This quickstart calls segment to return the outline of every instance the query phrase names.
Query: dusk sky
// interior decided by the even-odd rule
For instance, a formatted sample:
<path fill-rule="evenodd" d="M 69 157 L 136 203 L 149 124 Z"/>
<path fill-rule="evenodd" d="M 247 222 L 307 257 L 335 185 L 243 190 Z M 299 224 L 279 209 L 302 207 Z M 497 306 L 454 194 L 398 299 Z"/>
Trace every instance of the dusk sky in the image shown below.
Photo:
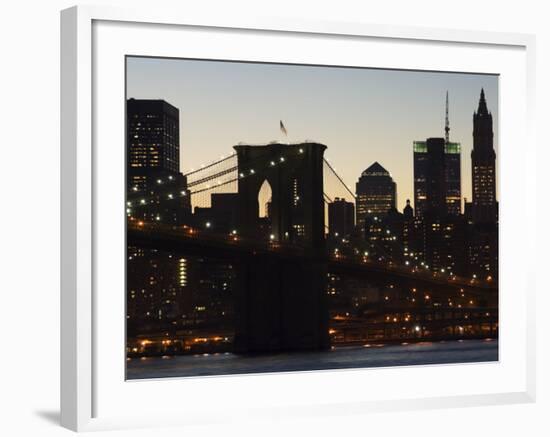
<path fill-rule="evenodd" d="M 278 140 L 282 142 L 298 142 L 308 139 L 328 145 L 325 156 L 353 190 L 362 171 L 377 161 L 390 172 L 397 185 L 399 210 L 403 208 L 407 198 L 413 199 L 413 141 L 444 136 L 445 92 L 449 91 L 450 140 L 462 143 L 462 196 L 471 199 L 471 181 L 472 115 L 478 104 L 480 89 L 484 87 L 489 109 L 493 114 L 495 142 L 498 163 L 498 76 L 491 75 L 329 67 L 145 58 L 132 57 L 127 60 L 127 97 L 141 99 L 164 99 L 180 110 L 180 150 L 181 172 L 186 172 L 233 152 L 232 146 L 240 142 L 255 144 Z M 288 138 L 279 131 L 279 120 L 283 120 L 288 132 Z"/>

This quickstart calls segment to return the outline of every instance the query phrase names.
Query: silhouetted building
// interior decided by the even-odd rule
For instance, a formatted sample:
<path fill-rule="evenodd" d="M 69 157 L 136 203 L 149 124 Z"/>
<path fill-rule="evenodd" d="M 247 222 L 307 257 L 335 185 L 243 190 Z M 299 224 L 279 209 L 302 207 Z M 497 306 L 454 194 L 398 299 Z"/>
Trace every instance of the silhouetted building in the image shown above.
<path fill-rule="evenodd" d="M 127 310 L 126 310 L 129 333 L 133 335 L 139 332 L 157 331 L 177 318 L 183 298 L 183 289 L 188 285 L 186 260 L 171 253 L 148 249 L 139 248 L 130 246 L 127 251 Z"/>
<path fill-rule="evenodd" d="M 472 226 L 468 237 L 467 257 L 469 273 L 483 280 L 489 278 L 494 279 L 498 277 L 498 225 L 495 223 L 479 223 Z"/>
<path fill-rule="evenodd" d="M 403 214 L 406 219 L 412 219 L 414 216 L 414 210 L 411 206 L 410 203 L 410 199 L 407 199 L 406 201 L 406 205 L 403 210 Z"/>
<path fill-rule="evenodd" d="M 445 172 L 446 194 L 446 200 L 447 214 L 457 216 L 461 214 L 461 198 L 462 194 L 461 187 L 461 147 L 460 143 L 454 142 L 446 142 L 445 147 Z"/>
<path fill-rule="evenodd" d="M 464 274 L 466 265 L 466 251 L 464 245 L 466 238 L 466 222 L 460 214 L 460 180 L 454 182 L 453 178 L 460 177 L 460 147 L 455 143 L 447 143 L 444 138 L 430 138 L 423 142 L 414 142 L 414 151 L 415 213 L 415 220 L 407 222 L 407 250 L 409 254 L 409 260 L 422 260 L 429 269 L 435 272 L 451 274 Z"/>
<path fill-rule="evenodd" d="M 444 147 L 444 184 L 446 212 L 449 215 L 457 216 L 461 214 L 461 147 L 460 143 L 450 141 L 449 108 L 449 100 L 447 91 L 446 100 L 445 125 L 445 137 L 443 141 Z M 423 217 L 427 207 L 426 203 L 428 192 L 429 177 L 428 172 L 432 171 L 429 162 L 430 160 L 428 142 L 420 141 L 413 142 L 414 164 L 414 196 L 416 213 L 418 217 Z"/>
<path fill-rule="evenodd" d="M 445 148 L 445 140 L 442 138 L 430 138 L 424 142 L 414 142 L 414 175 L 415 197 L 415 211 L 417 216 L 422 217 L 428 212 L 442 216 L 447 213 L 446 202 L 446 182 L 445 177 L 446 173 Z"/>
<path fill-rule="evenodd" d="M 343 198 L 336 197 L 333 202 L 329 203 L 328 208 L 329 234 L 333 236 L 345 236 L 350 234 L 353 232 L 355 224 L 355 208 L 353 202 L 348 202 Z"/>
<path fill-rule="evenodd" d="M 446 213 L 452 215 L 459 215 L 461 212 L 461 147 L 460 143 L 452 142 L 447 142 L 442 138 L 433 138 L 426 141 L 416 141 L 413 143 L 414 165 L 414 192 L 415 212 L 418 217 L 422 217 L 428 207 L 427 202 L 428 194 L 428 190 L 434 188 L 429 186 L 434 180 L 433 178 L 441 183 L 440 187 L 443 191 L 444 202 Z M 431 154 L 429 153 L 428 141 L 432 142 L 431 150 Z M 441 199 L 441 195 L 437 195 L 438 203 Z M 439 168 L 434 168 L 434 165 L 439 166 Z"/>
<path fill-rule="evenodd" d="M 371 166 L 366 169 L 361 175 L 356 185 L 356 221 L 357 225 L 360 229 L 364 228 L 366 218 L 370 216 L 375 217 L 381 217 L 387 214 L 389 210 L 396 207 L 396 185 L 388 171 L 375 161 Z"/>
<path fill-rule="evenodd" d="M 482 88 L 477 111 L 473 116 L 473 149 L 471 154 L 472 166 L 472 212 L 474 222 L 493 222 L 497 221 L 496 178 L 496 168 L 495 164 L 496 156 L 493 146 L 493 124 L 492 115 L 488 110 L 485 98 L 484 90 Z"/>
<path fill-rule="evenodd" d="M 403 255 L 408 262 L 414 264 L 418 257 L 417 249 L 421 244 L 422 237 L 418 229 L 420 224 L 418 219 L 415 218 L 414 213 L 414 209 L 411 207 L 409 198 L 408 200 L 407 198 L 406 205 L 403 210 Z"/>
<path fill-rule="evenodd" d="M 179 173 L 179 110 L 163 100 L 143 100 L 129 99 L 127 103 L 128 143 L 127 155 L 128 165 L 128 183 L 139 188 L 143 188 L 144 179 L 138 177 L 152 170 Z"/>
<path fill-rule="evenodd" d="M 127 185 L 126 212 L 129 220 L 177 224 L 187 221 L 190 215 L 190 200 L 185 176 L 179 172 L 179 110 L 163 100 L 144 100 L 128 99 L 127 104 Z M 157 332 L 168 327 L 172 328 L 184 309 L 184 295 L 189 283 L 187 274 L 188 264 L 187 259 L 168 252 L 141 248 L 129 245 L 127 249 L 127 324 L 129 335 L 134 335 L 140 332 Z"/>
<path fill-rule="evenodd" d="M 215 233 L 227 234 L 237 230 L 237 193 L 213 193 L 211 196 L 211 207 L 195 207 L 193 217 L 193 224 L 198 228 Z"/>
<path fill-rule="evenodd" d="M 492 114 L 488 110 L 484 92 L 482 88 L 477 110 L 473 116 L 473 149 L 471 154 L 472 164 L 472 202 L 466 203 L 465 214 L 471 226 L 468 239 L 468 266 L 471 274 L 483 280 L 491 280 L 498 277 L 498 203 L 496 197 L 496 154 L 494 149 L 493 140 Z"/>
<path fill-rule="evenodd" d="M 179 172 L 179 110 L 163 100 L 146 100 L 128 99 L 127 104 L 127 213 L 129 217 L 149 221 L 158 221 L 166 223 L 180 223 L 186 220 L 190 213 L 190 197 L 187 192 L 187 178 Z"/>
<path fill-rule="evenodd" d="M 233 304 L 236 273 L 232 263 L 214 259 L 209 257 L 194 257 L 188 259 L 188 288 L 190 292 L 186 302 L 192 304 L 186 307 L 185 317 L 187 326 L 202 326 L 207 327 L 209 331 L 219 334 L 228 331 L 233 331 Z"/>
<path fill-rule="evenodd" d="M 465 242 L 467 241 L 467 226 L 466 222 L 462 216 L 455 216 L 447 215 L 443 217 L 434 216 L 426 217 L 424 224 L 425 252 L 424 259 L 432 271 L 449 274 L 464 275 L 466 271 L 467 257 L 467 250 Z"/>
<path fill-rule="evenodd" d="M 364 231 L 364 237 L 369 258 L 381 262 L 395 263 L 400 264 L 403 260 L 403 243 L 404 217 L 395 208 L 391 208 L 384 216 L 367 216 L 365 220 Z"/>

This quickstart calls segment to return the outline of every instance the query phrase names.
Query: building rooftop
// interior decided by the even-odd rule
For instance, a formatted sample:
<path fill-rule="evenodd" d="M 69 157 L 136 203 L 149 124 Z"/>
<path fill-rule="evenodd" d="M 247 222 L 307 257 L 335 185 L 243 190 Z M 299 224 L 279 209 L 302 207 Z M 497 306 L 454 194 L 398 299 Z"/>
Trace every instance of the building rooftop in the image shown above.
<path fill-rule="evenodd" d="M 390 176 L 390 173 L 383 167 L 377 162 L 375 162 L 369 167 L 363 171 L 362 176 Z"/>

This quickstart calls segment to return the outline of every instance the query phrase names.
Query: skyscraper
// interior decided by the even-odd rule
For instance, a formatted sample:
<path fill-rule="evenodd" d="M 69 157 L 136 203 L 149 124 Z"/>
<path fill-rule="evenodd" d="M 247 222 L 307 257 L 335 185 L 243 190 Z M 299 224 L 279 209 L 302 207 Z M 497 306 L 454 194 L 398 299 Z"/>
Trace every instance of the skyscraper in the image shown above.
<path fill-rule="evenodd" d="M 473 114 L 473 149 L 471 154 L 472 168 L 472 212 L 474 222 L 482 223 L 485 222 L 495 222 L 497 218 L 496 183 L 496 168 L 495 164 L 496 156 L 493 146 L 493 124 L 492 115 L 488 110 L 484 92 L 482 88 L 477 111 Z"/>
<path fill-rule="evenodd" d="M 447 190 L 447 185 L 446 178 L 447 174 L 446 165 L 447 161 L 446 156 L 446 144 L 444 138 L 431 138 L 425 141 L 415 141 L 413 146 L 414 160 L 414 183 L 415 213 L 417 217 L 422 218 L 429 209 L 437 209 L 438 214 L 443 215 L 447 212 L 446 200 Z"/>
<path fill-rule="evenodd" d="M 137 177 L 152 171 L 164 171 L 174 173 L 179 172 L 179 110 L 163 100 L 143 100 L 129 99 L 127 103 L 128 139 L 127 154 L 129 177 L 129 183 L 135 183 L 139 187 L 143 182 L 142 178 Z"/>
<path fill-rule="evenodd" d="M 446 142 L 441 138 L 444 143 L 444 181 L 446 210 L 448 215 L 459 215 L 461 212 L 461 144 L 456 142 Z M 427 142 L 425 141 L 414 141 L 413 145 L 414 163 L 414 199 L 416 215 L 421 218 L 426 210 L 427 170 L 428 172 L 427 161 L 429 160 Z"/>
<path fill-rule="evenodd" d="M 190 196 L 181 194 L 187 192 L 187 178 L 179 172 L 179 110 L 163 100 L 144 100 L 128 99 L 127 104 L 127 188 L 126 211 L 129 220 L 175 224 L 185 222 L 190 216 Z M 178 257 L 173 253 L 127 245 L 127 326 L 130 337 L 137 335 L 140 329 L 160 330 L 169 328 L 174 330 L 187 299 L 186 294 L 189 290 L 188 268 L 192 265 L 187 258 Z"/>
<path fill-rule="evenodd" d="M 444 155 L 444 180 L 446 212 L 450 215 L 457 216 L 461 214 L 461 144 L 457 142 L 450 142 L 449 107 L 448 92 L 446 99 L 445 124 Z M 427 190 L 428 152 L 427 142 L 423 141 L 416 141 L 413 143 L 414 165 L 414 194 L 415 208 L 417 217 L 422 217 L 426 209 Z"/>
<path fill-rule="evenodd" d="M 396 185 L 388 171 L 377 162 L 374 162 L 371 166 L 366 169 L 361 175 L 356 185 L 356 192 L 357 196 L 356 203 L 356 222 L 360 229 L 364 228 L 366 218 L 369 216 L 385 216 L 392 209 L 396 208 Z"/>
<path fill-rule="evenodd" d="M 498 277 L 498 203 L 496 199 L 496 155 L 493 144 L 492 114 L 488 110 L 484 91 L 482 88 L 477 110 L 473 116 L 473 149 L 471 154 L 472 164 L 472 202 L 468 206 L 468 218 L 473 225 L 470 231 L 468 250 L 469 271 L 481 277 L 494 278 Z"/>
<path fill-rule="evenodd" d="M 457 216 L 461 214 L 461 162 L 461 144 L 457 142 L 445 142 L 445 172 L 446 194 L 446 200 L 447 214 Z"/>
<path fill-rule="evenodd" d="M 179 110 L 163 100 L 146 100 L 128 99 L 127 104 L 127 183 L 128 195 L 127 212 L 128 216 L 144 220 L 177 223 L 184 221 L 190 213 L 190 196 L 180 195 L 187 190 L 187 178 L 179 172 Z"/>
<path fill-rule="evenodd" d="M 418 222 L 414 226 L 419 232 L 411 232 L 419 237 L 411 240 L 411 248 L 422 257 L 432 271 L 443 271 L 449 273 L 460 273 L 464 271 L 463 248 L 458 242 L 464 242 L 465 234 L 463 221 L 460 215 L 460 197 L 458 197 L 458 213 L 452 213 L 449 208 L 449 172 L 448 166 L 456 165 L 455 156 L 447 152 L 451 143 L 446 142 L 446 138 L 430 138 L 423 142 L 415 142 L 414 161 L 415 200 L 416 218 Z M 458 164 L 461 156 L 458 152 Z"/>

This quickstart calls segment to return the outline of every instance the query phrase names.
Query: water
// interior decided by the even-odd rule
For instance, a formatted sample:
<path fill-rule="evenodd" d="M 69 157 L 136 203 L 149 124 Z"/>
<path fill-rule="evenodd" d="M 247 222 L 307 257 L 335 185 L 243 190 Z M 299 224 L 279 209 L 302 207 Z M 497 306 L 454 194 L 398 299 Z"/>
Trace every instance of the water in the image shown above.
<path fill-rule="evenodd" d="M 338 369 L 400 366 L 498 361 L 498 340 L 464 340 L 462 341 L 436 342 L 426 342 L 410 344 L 361 347 L 341 347 L 328 351 L 316 352 L 283 353 L 277 354 L 245 356 L 228 353 L 149 358 L 143 359 L 135 358 L 127 362 L 127 379 L 134 379 L 237 374 L 275 372 Z"/>

